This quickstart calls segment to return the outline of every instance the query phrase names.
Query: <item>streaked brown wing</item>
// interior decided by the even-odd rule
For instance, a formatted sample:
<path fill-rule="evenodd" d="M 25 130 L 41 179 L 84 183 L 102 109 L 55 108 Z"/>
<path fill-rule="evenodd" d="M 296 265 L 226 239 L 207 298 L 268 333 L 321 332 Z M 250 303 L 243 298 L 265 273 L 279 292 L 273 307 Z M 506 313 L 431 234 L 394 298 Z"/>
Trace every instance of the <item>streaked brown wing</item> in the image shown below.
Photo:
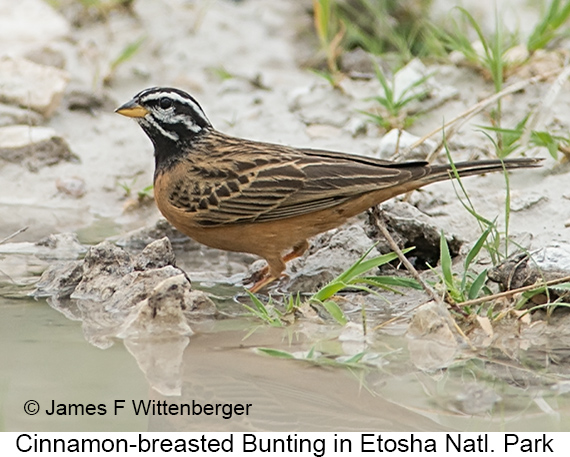
<path fill-rule="evenodd" d="M 226 156 L 226 163 L 233 163 L 235 168 L 242 170 L 237 177 L 229 177 L 224 181 L 209 180 L 210 184 L 204 186 L 199 190 L 200 197 L 194 207 L 186 210 L 197 212 L 194 219 L 198 224 L 206 226 L 273 221 L 310 213 L 333 207 L 359 195 L 378 189 L 394 186 L 424 173 L 423 163 L 416 163 L 412 166 L 397 166 L 393 163 L 344 154 L 310 150 L 301 151 L 284 148 L 272 155 L 273 150 L 266 152 L 264 160 L 253 165 L 249 154 L 235 154 L 231 159 Z M 188 206 L 185 201 L 171 202 L 177 206 Z M 203 183 L 207 181 L 206 176 L 201 176 L 199 181 Z"/>
<path fill-rule="evenodd" d="M 201 226 L 215 226 L 251 222 L 279 207 L 281 203 L 303 187 L 306 175 L 292 162 L 284 160 L 274 161 L 263 160 L 252 161 L 247 157 L 236 156 L 222 164 L 212 163 L 208 166 L 197 167 L 192 162 L 178 168 L 178 177 L 173 179 L 168 192 L 170 204 L 188 213 L 193 213 L 193 220 Z"/>
<path fill-rule="evenodd" d="M 297 154 L 296 163 L 305 174 L 304 187 L 286 199 L 277 207 L 259 216 L 258 221 L 271 221 L 296 216 L 329 208 L 335 206 L 355 197 L 372 191 L 396 186 L 402 183 L 425 175 L 429 170 L 425 162 L 420 162 L 401 164 L 365 157 L 327 151 L 311 150 L 299 150 Z"/>
<path fill-rule="evenodd" d="M 333 207 L 359 195 L 383 188 L 394 186 L 426 173 L 429 168 L 424 167 L 425 163 L 401 164 L 353 155 L 308 149 L 297 149 L 258 142 L 239 140 L 223 136 L 225 150 L 216 149 L 217 154 L 209 153 L 209 165 L 199 168 L 189 163 L 186 176 L 178 181 L 170 193 L 170 202 L 179 208 L 194 213 L 193 221 L 204 226 L 214 226 L 243 223 L 273 221 L 310 213 Z M 195 183 L 190 190 L 188 183 Z M 196 174 L 194 179 L 187 178 Z"/>
<path fill-rule="evenodd" d="M 223 185 L 212 190 L 213 195 L 215 195 L 218 204 L 209 206 L 207 211 L 199 212 L 196 216 L 195 220 L 202 225 L 211 226 L 252 222 L 258 220 L 263 220 L 263 216 L 271 213 L 279 208 L 282 203 L 303 188 L 305 177 L 304 173 L 292 163 L 281 163 L 261 168 L 248 173 L 248 182 L 242 183 L 238 189 L 232 188 L 233 192 L 228 195 L 225 191 L 221 192 Z"/>

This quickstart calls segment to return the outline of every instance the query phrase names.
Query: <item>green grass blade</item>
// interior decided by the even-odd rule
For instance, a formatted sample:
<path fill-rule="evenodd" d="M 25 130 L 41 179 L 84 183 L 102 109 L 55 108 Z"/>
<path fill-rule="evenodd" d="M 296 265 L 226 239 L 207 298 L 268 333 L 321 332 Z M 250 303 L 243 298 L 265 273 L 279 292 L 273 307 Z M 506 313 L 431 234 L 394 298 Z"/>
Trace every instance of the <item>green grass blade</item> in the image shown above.
<path fill-rule="evenodd" d="M 279 350 L 270 348 L 258 347 L 260 348 L 256 348 L 256 351 L 269 356 L 274 357 L 285 359 L 295 359 L 294 355 L 286 351 Z"/>
<path fill-rule="evenodd" d="M 474 29 L 479 39 L 483 46 L 487 59 L 491 59 L 491 54 L 489 44 L 476 20 L 473 17 L 465 8 L 459 6 L 455 7 L 460 11 Z"/>
<path fill-rule="evenodd" d="M 415 99 L 420 99 L 424 97 L 429 93 L 429 89 L 425 89 L 417 93 L 413 93 L 411 96 L 405 97 L 409 92 L 425 84 L 435 73 L 431 73 L 426 75 L 408 86 L 403 90 L 397 102 L 398 106 L 402 107 L 406 105 L 411 101 Z"/>
<path fill-rule="evenodd" d="M 345 280 L 349 280 L 366 272 L 374 268 L 377 268 L 390 262 L 397 259 L 398 255 L 395 253 L 387 253 L 367 260 L 362 260 L 365 258 L 363 257 L 358 261 L 354 265 L 354 267 L 349 274 L 342 278 Z M 410 248 L 403 249 L 401 253 L 406 254 L 414 249 L 414 247 L 408 247 Z M 369 250 L 366 255 L 370 252 Z"/>
<path fill-rule="evenodd" d="M 467 270 L 473 261 L 477 256 L 487 240 L 488 237 L 491 231 L 494 226 L 494 222 L 493 225 L 488 226 L 486 230 L 483 232 L 469 252 L 466 257 L 464 265 L 464 269 Z"/>
<path fill-rule="evenodd" d="M 374 67 L 377 80 L 379 81 L 382 87 L 384 92 L 384 96 L 379 96 L 377 101 L 390 110 L 390 107 L 394 107 L 394 93 L 393 89 L 380 68 L 378 64 L 374 61 Z"/>
<path fill-rule="evenodd" d="M 308 359 L 314 359 L 315 357 L 315 348 L 313 345 L 307 354 L 306 357 Z"/>
<path fill-rule="evenodd" d="M 553 0 L 550 4 L 549 8 L 546 14 L 542 19 L 535 27 L 533 31 L 530 35 L 527 41 L 527 47 L 530 52 L 533 52 L 539 49 L 545 48 L 553 39 L 557 37 L 557 32 L 560 27 L 567 22 L 570 17 L 570 2 L 567 1 L 560 12 L 560 0 Z"/>
<path fill-rule="evenodd" d="M 342 363 L 351 364 L 359 363 L 366 354 L 367 353 L 363 351 L 363 352 L 358 353 L 349 358 L 343 361 L 345 362 Z"/>
<path fill-rule="evenodd" d="M 146 37 L 142 37 L 134 42 L 127 45 L 121 52 L 118 57 L 111 62 L 110 66 L 111 72 L 115 71 L 117 67 L 129 60 L 138 52 L 141 46 L 146 39 Z"/>
<path fill-rule="evenodd" d="M 338 292 L 352 285 L 355 287 L 358 282 L 361 275 L 373 269 L 390 262 L 398 258 L 397 254 L 393 253 L 386 254 L 364 260 L 375 247 L 375 244 L 369 249 L 350 267 L 311 296 L 309 300 L 313 300 L 321 303 L 325 302 Z M 402 250 L 403 253 L 407 253 L 413 249 L 413 247 Z"/>
<path fill-rule="evenodd" d="M 348 321 L 344 313 L 338 305 L 337 303 L 331 300 L 327 300 L 321 303 L 328 313 L 341 325 L 345 325 Z"/>
<path fill-rule="evenodd" d="M 452 269 L 452 261 L 448 245 L 443 230 L 440 235 L 440 263 L 445 284 L 448 289 L 454 289 L 454 283 Z"/>
<path fill-rule="evenodd" d="M 255 308 L 245 304 L 242 305 L 254 315 L 270 325 L 276 327 L 283 327 L 283 324 L 278 315 L 276 317 L 272 317 L 269 312 L 268 308 L 252 293 L 246 289 L 246 293 L 247 292 L 255 307 Z"/>
<path fill-rule="evenodd" d="M 266 307 L 261 300 L 251 292 L 250 291 L 246 289 L 246 291 L 255 306 L 258 313 L 265 316 L 269 316 L 269 314 Z"/>
<path fill-rule="evenodd" d="M 468 292 L 468 299 L 471 300 L 477 298 L 487 278 L 487 269 L 486 269 L 481 272 L 473 282 Z"/>
<path fill-rule="evenodd" d="M 318 292 L 314 294 L 311 298 L 320 302 L 321 302 L 335 295 L 336 293 L 345 288 L 348 287 L 348 284 L 342 281 L 334 280 L 322 287 Z"/>
<path fill-rule="evenodd" d="M 561 137 L 554 136 L 548 132 L 544 131 L 531 131 L 531 143 L 536 146 L 541 147 L 545 147 L 553 158 L 558 161 L 558 153 L 560 141 Z"/>

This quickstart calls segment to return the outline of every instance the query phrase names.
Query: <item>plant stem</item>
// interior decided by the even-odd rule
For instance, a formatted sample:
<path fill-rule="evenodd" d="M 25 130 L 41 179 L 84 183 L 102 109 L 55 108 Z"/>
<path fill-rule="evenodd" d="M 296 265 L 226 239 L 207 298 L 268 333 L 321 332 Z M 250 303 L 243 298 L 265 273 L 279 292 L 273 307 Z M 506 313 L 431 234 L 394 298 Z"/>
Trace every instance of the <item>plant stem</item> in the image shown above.
<path fill-rule="evenodd" d="M 437 294 L 421 277 L 418 272 L 405 256 L 402 251 L 388 231 L 382 219 L 381 210 L 379 206 L 375 206 L 369 210 L 373 216 L 372 218 L 375 228 L 377 228 L 387 240 L 390 247 L 397 255 L 399 259 L 406 268 L 419 283 L 430 298 L 439 303 L 443 303 L 442 299 Z"/>

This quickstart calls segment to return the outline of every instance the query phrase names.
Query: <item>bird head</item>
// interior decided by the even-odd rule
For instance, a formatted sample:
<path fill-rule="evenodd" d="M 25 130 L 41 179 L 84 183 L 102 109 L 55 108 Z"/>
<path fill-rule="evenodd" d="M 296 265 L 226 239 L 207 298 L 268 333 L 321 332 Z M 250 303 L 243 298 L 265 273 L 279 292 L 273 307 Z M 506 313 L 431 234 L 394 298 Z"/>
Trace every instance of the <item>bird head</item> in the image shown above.
<path fill-rule="evenodd" d="M 175 88 L 159 87 L 153 87 L 140 92 L 129 101 L 115 110 L 116 113 L 133 118 L 137 121 L 154 144 L 155 148 L 166 143 L 189 142 L 204 131 L 212 127 L 204 112 L 196 100 L 185 92 Z"/>

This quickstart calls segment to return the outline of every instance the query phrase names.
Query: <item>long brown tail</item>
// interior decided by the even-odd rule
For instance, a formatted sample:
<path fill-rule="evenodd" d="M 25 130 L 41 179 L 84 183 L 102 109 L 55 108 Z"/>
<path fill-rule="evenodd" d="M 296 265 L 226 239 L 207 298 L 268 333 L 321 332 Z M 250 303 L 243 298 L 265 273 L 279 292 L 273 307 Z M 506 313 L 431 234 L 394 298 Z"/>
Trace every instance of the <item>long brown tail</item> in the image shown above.
<path fill-rule="evenodd" d="M 533 168 L 540 167 L 543 159 L 535 158 L 515 158 L 517 159 L 493 160 L 462 162 L 455 163 L 455 167 L 460 177 L 482 174 L 489 172 L 495 172 L 499 171 L 523 168 Z M 431 170 L 426 176 L 421 179 L 423 185 L 435 182 L 455 178 L 451 165 L 446 165 L 437 165 L 431 166 Z"/>

